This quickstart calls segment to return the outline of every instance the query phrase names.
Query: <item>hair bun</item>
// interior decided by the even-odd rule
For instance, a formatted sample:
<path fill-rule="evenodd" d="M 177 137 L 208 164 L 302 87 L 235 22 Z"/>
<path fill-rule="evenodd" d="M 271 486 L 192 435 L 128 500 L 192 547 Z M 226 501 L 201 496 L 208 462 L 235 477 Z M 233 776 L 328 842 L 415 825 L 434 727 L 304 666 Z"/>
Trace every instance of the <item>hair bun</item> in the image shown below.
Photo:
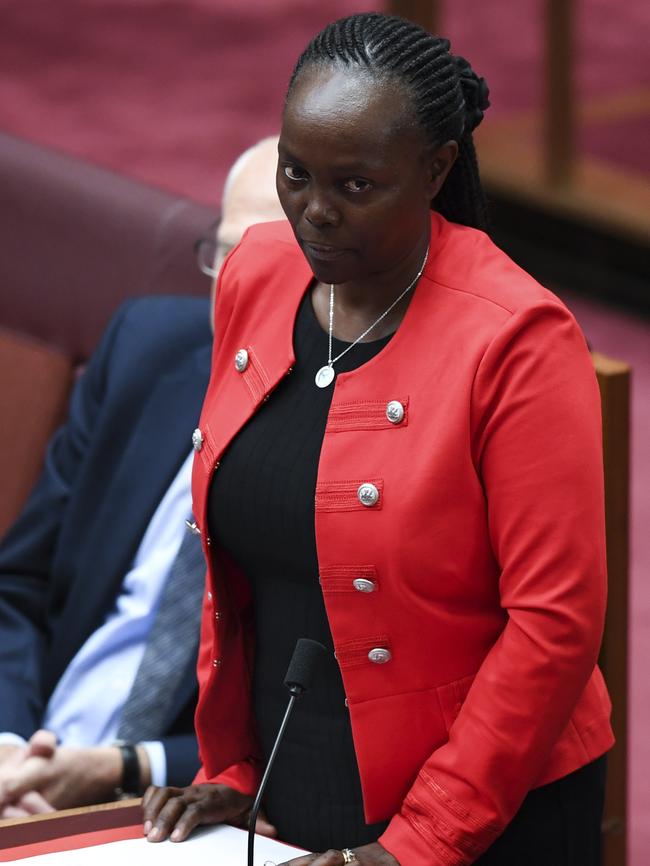
<path fill-rule="evenodd" d="M 484 78 L 477 75 L 464 57 L 456 55 L 453 58 L 457 67 L 466 107 L 466 128 L 470 133 L 481 123 L 485 111 L 490 106 L 488 85 Z"/>

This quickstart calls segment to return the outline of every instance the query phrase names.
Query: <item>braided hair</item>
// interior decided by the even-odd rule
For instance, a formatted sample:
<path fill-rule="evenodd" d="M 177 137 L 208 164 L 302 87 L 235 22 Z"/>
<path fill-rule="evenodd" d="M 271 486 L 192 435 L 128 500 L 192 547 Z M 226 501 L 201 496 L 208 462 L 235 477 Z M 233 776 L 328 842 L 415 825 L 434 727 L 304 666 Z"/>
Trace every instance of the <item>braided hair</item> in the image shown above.
<path fill-rule="evenodd" d="M 409 91 L 417 119 L 432 149 L 452 139 L 458 143 L 458 156 L 442 188 L 432 203 L 436 210 L 451 221 L 486 230 L 488 225 L 486 198 L 481 185 L 472 132 L 481 121 L 489 104 L 487 83 L 475 74 L 466 59 L 450 54 L 450 41 L 432 35 L 419 26 L 402 18 L 378 13 L 363 13 L 340 19 L 328 25 L 314 37 L 297 61 L 290 81 L 287 100 L 301 72 L 306 66 L 339 64 L 362 67 L 378 77 L 392 77 L 401 81 Z"/>

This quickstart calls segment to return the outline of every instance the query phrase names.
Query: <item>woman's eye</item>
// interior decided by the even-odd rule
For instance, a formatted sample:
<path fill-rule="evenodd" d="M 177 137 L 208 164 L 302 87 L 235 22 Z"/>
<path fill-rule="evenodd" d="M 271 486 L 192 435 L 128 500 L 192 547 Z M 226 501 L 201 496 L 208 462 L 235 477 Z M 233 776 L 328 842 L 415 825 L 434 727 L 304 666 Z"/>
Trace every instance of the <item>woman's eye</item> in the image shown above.
<path fill-rule="evenodd" d="M 349 178 L 343 183 L 344 188 L 348 191 L 356 193 L 367 191 L 372 186 L 369 182 L 359 178 Z"/>
<path fill-rule="evenodd" d="M 304 180 L 306 177 L 306 172 L 303 170 L 294 166 L 288 165 L 284 167 L 284 172 L 287 177 L 291 180 L 296 181 Z"/>

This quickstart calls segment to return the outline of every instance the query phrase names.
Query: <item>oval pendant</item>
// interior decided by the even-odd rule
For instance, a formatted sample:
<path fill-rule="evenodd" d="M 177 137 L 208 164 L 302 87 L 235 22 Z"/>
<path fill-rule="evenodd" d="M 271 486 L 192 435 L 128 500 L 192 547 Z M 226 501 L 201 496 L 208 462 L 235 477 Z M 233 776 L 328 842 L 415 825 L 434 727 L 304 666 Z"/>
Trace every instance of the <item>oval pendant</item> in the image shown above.
<path fill-rule="evenodd" d="M 318 370 L 315 377 L 315 383 L 320 388 L 325 388 L 331 384 L 335 377 L 335 372 L 332 366 L 328 365 L 325 365 Z"/>

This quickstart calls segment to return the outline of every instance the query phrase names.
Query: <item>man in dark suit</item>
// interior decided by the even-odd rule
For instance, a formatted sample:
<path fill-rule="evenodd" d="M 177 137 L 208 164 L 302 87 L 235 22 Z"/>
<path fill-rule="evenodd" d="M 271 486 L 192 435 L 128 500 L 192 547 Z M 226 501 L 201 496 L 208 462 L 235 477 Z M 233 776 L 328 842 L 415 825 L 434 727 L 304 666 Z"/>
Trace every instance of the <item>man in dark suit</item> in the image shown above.
<path fill-rule="evenodd" d="M 108 800 L 123 793 L 137 795 L 150 783 L 188 785 L 199 765 L 192 718 L 196 696 L 195 664 L 204 569 L 198 540 L 186 531 L 185 519 L 190 517 L 191 439 L 209 377 L 211 342 L 207 300 L 167 296 L 135 299 L 119 309 L 72 395 L 68 420 L 49 444 L 44 471 L 22 514 L 0 546 L 0 816 L 7 817 Z M 276 139 L 266 140 L 238 159 L 226 182 L 215 267 L 249 224 L 282 217 L 274 186 Z"/>

